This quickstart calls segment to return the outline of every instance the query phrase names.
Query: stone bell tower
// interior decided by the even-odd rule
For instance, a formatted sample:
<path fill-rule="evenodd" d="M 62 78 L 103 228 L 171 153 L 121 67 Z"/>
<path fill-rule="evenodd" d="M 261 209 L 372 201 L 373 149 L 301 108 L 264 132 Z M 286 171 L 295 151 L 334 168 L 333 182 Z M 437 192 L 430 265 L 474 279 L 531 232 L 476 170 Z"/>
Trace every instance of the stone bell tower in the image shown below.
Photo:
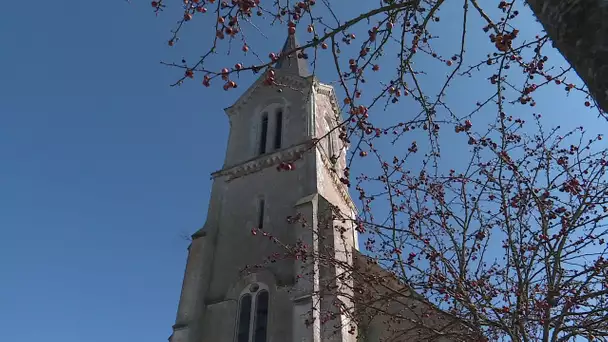
<path fill-rule="evenodd" d="M 329 332 L 321 327 L 319 313 L 326 306 L 332 306 L 331 300 L 319 298 L 320 283 L 325 275 L 329 277 L 337 272 L 336 268 L 320 267 L 316 258 L 307 258 L 306 265 L 292 257 L 265 264 L 248 272 L 241 272 L 246 266 L 260 265 L 274 253 L 283 254 L 286 250 L 273 239 L 289 245 L 301 240 L 314 250 L 322 247 L 315 237 L 331 206 L 335 206 L 352 218 L 355 209 L 346 188 L 331 169 L 341 170 L 345 164 L 345 149 L 335 129 L 340 117 L 333 87 L 319 83 L 308 71 L 307 60 L 292 53 L 298 46 L 294 36 L 289 35 L 275 66 L 275 85 L 265 84 L 266 74 L 261 76 L 233 105 L 225 110 L 230 122 L 230 134 L 223 168 L 214 173 L 210 204 L 204 226 L 192 236 L 177 314 L 169 342 L 287 342 L 355 341 L 355 336 L 342 327 Z M 357 235 L 352 226 L 338 235 L 330 228 L 323 243 L 335 249 L 337 257 L 351 263 L 349 251 L 356 247 Z M 299 215 L 306 221 L 308 228 L 287 223 L 286 217 Z M 282 163 L 291 163 L 292 170 L 277 170 Z M 337 315 L 338 322 L 344 323 L 345 318 Z"/>

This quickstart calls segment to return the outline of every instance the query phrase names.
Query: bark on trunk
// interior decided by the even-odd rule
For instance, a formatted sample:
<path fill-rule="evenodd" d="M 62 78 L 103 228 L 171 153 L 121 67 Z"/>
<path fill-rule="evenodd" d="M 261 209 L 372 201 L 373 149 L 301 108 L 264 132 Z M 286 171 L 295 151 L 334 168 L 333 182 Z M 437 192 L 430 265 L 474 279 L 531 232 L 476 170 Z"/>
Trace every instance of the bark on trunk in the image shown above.
<path fill-rule="evenodd" d="M 608 0 L 527 0 L 527 2 L 553 41 L 555 46 L 572 66 L 585 83 L 603 111 L 608 113 Z"/>

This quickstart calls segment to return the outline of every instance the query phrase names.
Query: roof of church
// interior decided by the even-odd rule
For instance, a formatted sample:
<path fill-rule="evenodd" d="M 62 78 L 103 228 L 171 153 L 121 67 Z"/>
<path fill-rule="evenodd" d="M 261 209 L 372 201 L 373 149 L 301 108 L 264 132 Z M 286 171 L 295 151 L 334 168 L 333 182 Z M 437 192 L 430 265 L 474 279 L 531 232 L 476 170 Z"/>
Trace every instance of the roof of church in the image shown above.
<path fill-rule="evenodd" d="M 281 57 L 276 64 L 274 69 L 281 70 L 301 76 L 306 77 L 310 75 L 307 61 L 299 52 L 288 55 L 288 53 L 294 50 L 299 47 L 295 34 L 289 34 L 285 42 L 281 52 Z M 297 55 L 300 54 L 300 57 Z"/>

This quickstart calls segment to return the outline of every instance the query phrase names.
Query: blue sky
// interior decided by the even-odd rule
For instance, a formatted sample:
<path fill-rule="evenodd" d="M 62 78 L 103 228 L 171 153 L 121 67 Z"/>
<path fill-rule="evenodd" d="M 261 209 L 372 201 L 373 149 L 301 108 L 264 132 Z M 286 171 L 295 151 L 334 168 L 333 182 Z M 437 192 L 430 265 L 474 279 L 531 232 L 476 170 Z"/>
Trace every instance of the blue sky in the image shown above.
<path fill-rule="evenodd" d="M 190 31 L 180 49 L 168 49 L 169 30 L 177 18 L 176 11 L 155 18 L 147 1 L 129 3 L 119 0 L 102 3 L 59 0 L 29 9 L 19 2 L 7 2 L 0 13 L 0 29 L 3 47 L 0 56 L 0 280 L 0 334 L 3 340 L 15 342 L 46 341 L 50 342 L 163 341 L 169 336 L 176 309 L 185 262 L 187 242 L 184 238 L 204 224 L 211 184 L 209 174 L 222 166 L 229 124 L 221 108 L 228 107 L 252 80 L 246 76 L 237 91 L 225 92 L 219 87 L 204 90 L 197 80 L 175 89 L 167 86 L 181 75 L 177 70 L 161 66 L 159 60 L 180 61 L 182 54 L 190 58 L 200 54 L 209 37 Z M 595 114 L 583 112 L 579 101 L 561 101 L 554 91 L 542 95 L 539 104 L 566 124 L 596 124 Z M 273 30 L 264 38 L 252 38 L 251 45 L 279 49 L 284 38 L 284 30 Z M 454 99 L 469 94 L 476 81 L 454 89 Z M 358 13 L 362 9 L 349 7 L 343 10 L 344 17 Z M 428 82 L 445 76 L 445 71 L 435 71 Z M 475 102 L 455 101 L 457 107 L 468 108 Z M 386 115 L 398 115 L 408 108 L 391 109 Z M 319 72 L 332 72 L 329 66 L 321 66 Z M 447 19 L 446 27 L 460 24 Z"/>

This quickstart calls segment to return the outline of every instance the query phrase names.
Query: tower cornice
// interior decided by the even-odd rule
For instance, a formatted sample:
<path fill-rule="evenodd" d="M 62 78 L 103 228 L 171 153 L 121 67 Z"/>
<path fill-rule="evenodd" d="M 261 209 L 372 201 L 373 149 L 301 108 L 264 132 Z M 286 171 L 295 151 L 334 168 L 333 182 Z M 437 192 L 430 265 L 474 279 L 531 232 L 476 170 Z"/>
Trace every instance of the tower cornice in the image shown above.
<path fill-rule="evenodd" d="M 275 152 L 256 157 L 247 161 L 216 171 L 211 174 L 212 178 L 225 177 L 227 182 L 235 179 L 261 170 L 268 167 L 276 165 L 282 162 L 292 161 L 302 155 L 306 151 L 311 149 L 311 142 L 309 141 L 293 146 L 279 150 Z"/>
<path fill-rule="evenodd" d="M 222 169 L 212 173 L 211 175 L 213 179 L 221 177 L 225 177 L 226 182 L 257 172 L 269 167 L 275 166 L 283 162 L 289 162 L 299 158 L 304 153 L 312 149 L 315 142 L 314 138 L 312 140 L 265 155 L 256 157 L 245 162 Z M 357 209 L 345 185 L 340 180 L 330 161 L 324 154 L 317 150 L 323 165 L 328 171 L 333 182 L 344 201 L 355 213 Z"/>

